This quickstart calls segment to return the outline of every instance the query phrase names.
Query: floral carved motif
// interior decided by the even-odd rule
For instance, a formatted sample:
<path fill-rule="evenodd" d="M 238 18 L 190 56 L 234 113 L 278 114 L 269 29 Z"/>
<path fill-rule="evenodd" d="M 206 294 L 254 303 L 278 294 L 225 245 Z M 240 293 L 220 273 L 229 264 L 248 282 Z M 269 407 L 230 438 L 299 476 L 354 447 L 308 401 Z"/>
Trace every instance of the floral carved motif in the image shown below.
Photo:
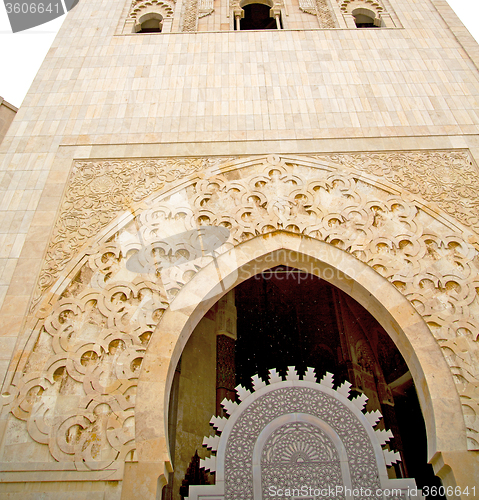
<path fill-rule="evenodd" d="M 252 463 L 254 446 L 260 433 L 268 423 L 285 414 L 307 413 L 315 416 L 332 427 L 344 444 L 347 451 L 351 480 L 354 488 L 369 487 L 380 487 L 376 462 L 373 448 L 365 430 L 352 413 L 333 397 L 308 388 L 277 389 L 274 393 L 263 396 L 249 406 L 239 418 L 229 438 L 225 454 L 225 500 L 233 500 L 237 498 L 254 499 L 252 490 L 254 471 Z M 337 450 L 327 435 L 311 424 L 294 422 L 278 428 L 269 438 L 264 446 L 261 458 L 261 476 L 264 493 L 264 498 L 268 498 L 268 488 L 272 485 L 282 488 L 297 488 L 298 477 L 304 478 L 302 484 L 310 485 L 314 489 L 323 489 L 332 484 L 337 485 L 344 484 Z M 339 494 L 340 499 L 346 498 Z"/>
<path fill-rule="evenodd" d="M 333 14 L 329 5 L 328 4 L 327 0 L 300 0 L 299 5 L 300 10 L 304 12 L 312 15 L 316 15 L 318 18 L 319 27 L 324 29 L 328 28 L 332 28 L 336 27 Z"/>
<path fill-rule="evenodd" d="M 474 214 L 477 206 L 467 197 L 476 184 L 468 155 L 463 152 L 412 153 L 320 156 L 292 155 L 247 158 L 235 160 L 211 159 L 77 162 L 48 253 L 41 287 L 49 286 L 75 253 L 81 263 L 34 329 L 36 339 L 26 365 L 19 367 L 5 401 L 12 416 L 9 425 L 16 427 L 17 418 L 25 423 L 24 431 L 37 443 L 48 446 L 49 454 L 57 461 L 72 462 L 78 470 L 99 470 L 122 463 L 134 450 L 134 402 L 138 374 L 150 336 L 157 327 L 165 309 L 172 306 L 183 285 L 218 255 L 255 236 L 281 230 L 325 241 L 365 262 L 397 287 L 424 318 L 442 349 L 455 379 L 463 405 L 470 449 L 479 449 L 479 369 L 477 345 L 479 306 L 476 290 L 479 286 L 475 233 L 436 216 L 437 207 Z M 436 190 L 433 208 L 424 209 L 427 192 L 415 201 L 413 193 L 422 193 L 426 175 Z M 442 189 L 426 165 L 437 172 L 441 166 L 449 175 Z M 7 449 L 15 450 L 17 433 L 7 433 Z M 181 185 L 163 193 L 163 186 L 190 175 Z M 463 185 L 466 201 L 450 188 L 453 184 L 459 189 Z M 108 236 L 97 235 L 111 222 Z M 204 237 L 210 238 L 209 251 L 204 251 Z M 476 222 L 473 215 L 463 218 L 472 225 Z M 80 254 L 79 250 L 89 241 L 88 251 Z"/>
<path fill-rule="evenodd" d="M 386 178 L 411 193 L 419 195 L 429 202 L 435 203 L 444 211 L 464 224 L 479 231 L 479 200 L 477 194 L 479 190 L 479 173 L 469 154 L 464 151 L 450 152 L 412 152 L 390 153 L 346 154 L 330 156 L 317 156 L 330 160 L 335 163 L 357 169 L 373 175 Z"/>
<path fill-rule="evenodd" d="M 197 28 L 198 19 L 200 14 L 200 0 L 187 0 L 184 5 L 183 11 L 183 15 L 182 32 L 196 32 Z"/>
<path fill-rule="evenodd" d="M 320 489 L 328 484 L 342 484 L 342 477 L 339 457 L 334 445 L 326 434 L 311 424 L 297 422 L 280 427 L 272 434 L 263 448 L 261 466 L 263 493 L 264 498 L 268 497 L 270 485 L 280 485 L 293 490 L 296 486 L 297 478 L 301 477 L 305 484 L 311 485 L 311 487 Z M 341 494 L 338 498 L 345 498 Z"/>
<path fill-rule="evenodd" d="M 335 21 L 331 9 L 326 0 L 316 0 L 316 7 L 319 25 L 323 29 L 336 27 Z"/>
<path fill-rule="evenodd" d="M 120 212 L 132 210 L 133 205 L 144 199 L 152 193 L 161 189 L 169 183 L 213 166 L 220 161 L 225 162 L 225 157 L 219 160 L 203 158 L 182 158 L 178 159 L 154 159 L 123 161 L 125 160 L 87 161 L 76 161 L 71 173 L 68 191 L 63 200 L 59 216 L 52 235 L 34 299 L 35 306 L 43 291 L 51 286 L 72 257 L 88 240 L 96 235 L 114 219 Z"/>
<path fill-rule="evenodd" d="M 123 210 L 131 209 L 133 205 L 171 182 L 199 171 L 216 166 L 228 160 L 224 158 L 213 159 L 201 158 L 182 158 L 178 159 L 125 161 L 76 162 L 72 171 L 69 189 L 63 201 L 59 217 L 51 239 L 35 295 L 34 304 L 38 302 L 41 293 L 51 286 L 72 257 L 88 239 L 97 234 Z M 443 211 L 479 231 L 479 202 L 475 193 L 479 192 L 478 171 L 466 151 L 453 152 L 417 152 L 320 155 L 315 158 L 340 166 L 345 166 L 385 178 L 414 194 L 418 194 L 428 201 L 436 203 Z"/>

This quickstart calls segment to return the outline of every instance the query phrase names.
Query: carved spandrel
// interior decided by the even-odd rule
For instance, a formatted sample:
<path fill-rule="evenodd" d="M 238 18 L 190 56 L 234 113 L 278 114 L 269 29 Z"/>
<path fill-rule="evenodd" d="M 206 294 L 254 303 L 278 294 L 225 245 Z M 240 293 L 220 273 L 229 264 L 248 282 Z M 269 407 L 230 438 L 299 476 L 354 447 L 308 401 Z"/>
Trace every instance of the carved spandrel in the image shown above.
<path fill-rule="evenodd" d="M 442 165 L 448 175 L 441 191 L 437 177 L 433 182 L 437 189 L 434 203 L 441 208 L 463 207 L 464 199 L 471 201 L 464 221 L 472 225 L 477 208 L 468 190 L 476 186 L 475 168 L 466 152 L 412 152 L 362 155 L 256 157 L 244 161 L 244 169 L 231 169 L 231 161 L 226 173 L 188 180 L 181 192 L 153 198 L 142 212 L 131 218 L 104 242 L 92 243 L 97 233 L 117 215 L 176 179 L 192 175 L 210 165 L 220 166 L 223 159 L 155 160 L 133 163 L 127 161 L 81 162 L 76 166 L 47 258 L 52 273 L 56 261 L 63 270 L 72 256 L 89 238 L 92 242 L 86 262 L 36 329 L 37 342 L 23 373 L 17 373 L 8 400 L 12 414 L 28 423 L 28 432 L 35 441 L 49 445 L 53 457 L 81 464 L 122 460 L 134 447 L 134 394 L 139 370 L 151 334 L 186 282 L 214 258 L 214 254 L 196 254 L 191 238 L 198 227 L 221 227 L 227 229 L 228 237 L 214 252 L 225 252 L 241 242 L 272 231 L 282 230 L 326 241 L 366 263 L 396 286 L 424 318 L 445 353 L 464 405 L 471 449 L 476 449 L 478 388 L 477 337 L 479 317 L 477 255 L 472 231 L 457 232 L 454 225 L 424 209 L 427 193 L 415 202 L 413 193 L 423 194 L 422 179 L 430 169 Z M 61 418 L 53 427 L 48 416 L 63 394 L 77 395 L 79 403 L 70 414 L 58 406 Z M 97 445 L 87 448 L 82 444 L 90 432 L 102 437 Z M 161 232 L 188 235 L 187 241 L 164 238 Z M 466 196 L 459 199 L 451 186 L 462 187 Z M 132 255 L 141 256 L 134 265 L 142 265 L 143 272 L 132 265 Z M 403 182 L 411 191 L 400 191 Z M 89 192 L 85 200 L 79 194 Z M 415 179 L 413 166 L 419 173 Z"/>

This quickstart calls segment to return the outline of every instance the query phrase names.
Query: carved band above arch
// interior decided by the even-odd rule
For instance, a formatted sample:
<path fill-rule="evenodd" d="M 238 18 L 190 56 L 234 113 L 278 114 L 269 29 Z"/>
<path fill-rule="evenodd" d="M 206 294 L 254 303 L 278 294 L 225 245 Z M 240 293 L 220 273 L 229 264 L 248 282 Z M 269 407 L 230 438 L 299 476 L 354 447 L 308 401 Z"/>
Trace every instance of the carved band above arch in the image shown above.
<path fill-rule="evenodd" d="M 129 15 L 129 18 L 134 19 L 139 19 L 143 15 L 147 13 L 154 12 L 161 14 L 165 18 L 169 17 L 173 17 L 174 11 L 175 2 L 174 0 L 170 2 L 165 0 L 135 0 L 132 4 Z"/>
<path fill-rule="evenodd" d="M 338 0 L 340 7 L 348 27 L 355 27 L 355 18 L 359 15 L 364 15 L 370 18 L 374 22 L 374 26 L 378 27 L 382 26 L 387 27 L 397 27 L 391 16 L 392 12 L 388 12 L 381 0 Z"/>

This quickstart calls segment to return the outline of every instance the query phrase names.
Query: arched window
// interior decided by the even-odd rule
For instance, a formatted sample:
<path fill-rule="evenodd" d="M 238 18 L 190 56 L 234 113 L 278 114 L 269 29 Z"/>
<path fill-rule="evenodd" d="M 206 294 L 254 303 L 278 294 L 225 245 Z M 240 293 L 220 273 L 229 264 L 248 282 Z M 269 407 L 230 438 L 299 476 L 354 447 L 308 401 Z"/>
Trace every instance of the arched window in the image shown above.
<path fill-rule="evenodd" d="M 354 18 L 355 23 L 357 28 L 377 28 L 381 26 L 381 18 L 377 17 L 375 12 L 367 9 L 359 8 L 352 11 Z"/>
<path fill-rule="evenodd" d="M 160 14 L 156 13 L 148 13 L 143 16 L 138 20 L 138 24 L 135 25 L 135 29 L 137 33 L 156 33 L 162 31 L 163 23 L 163 18 Z"/>
<path fill-rule="evenodd" d="M 381 0 L 338 0 L 340 3 L 340 9 L 343 14 L 345 22 L 348 28 L 378 28 L 385 27 L 390 28 L 399 27 L 398 20 L 395 21 L 391 16 L 391 12 L 387 12 L 381 4 Z"/>
<path fill-rule="evenodd" d="M 245 16 L 240 22 L 240 30 L 254 30 L 273 29 L 277 29 L 276 20 L 270 16 L 271 8 L 267 5 L 259 3 L 253 3 L 244 6 Z"/>
<path fill-rule="evenodd" d="M 279 9 L 275 9 L 272 3 L 268 2 L 250 2 L 252 3 L 242 2 L 240 11 L 235 14 L 235 30 L 259 30 L 282 29 L 281 13 Z"/>
<path fill-rule="evenodd" d="M 129 14 L 123 29 L 123 33 L 163 33 L 170 33 L 173 21 L 176 0 L 134 0 Z"/>

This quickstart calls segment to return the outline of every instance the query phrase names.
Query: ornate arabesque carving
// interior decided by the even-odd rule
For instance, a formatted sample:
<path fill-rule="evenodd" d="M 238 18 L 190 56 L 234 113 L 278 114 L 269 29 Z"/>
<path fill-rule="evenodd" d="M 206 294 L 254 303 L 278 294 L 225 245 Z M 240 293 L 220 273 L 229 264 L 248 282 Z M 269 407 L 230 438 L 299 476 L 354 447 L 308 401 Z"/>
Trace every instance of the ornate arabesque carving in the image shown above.
<path fill-rule="evenodd" d="M 476 235 L 434 215 L 434 205 L 425 210 L 423 202 L 398 189 L 400 183 L 413 187 L 429 169 L 437 169 L 442 159 L 452 179 L 454 164 L 458 191 L 465 177 L 470 180 L 467 190 L 478 182 L 472 176 L 472 166 L 466 152 L 375 154 L 368 164 L 367 155 L 357 156 L 359 170 L 345 167 L 356 155 L 259 157 L 225 162 L 225 173 L 220 173 L 221 159 L 157 160 L 130 162 L 79 162 L 75 167 L 47 258 L 47 275 L 52 283 L 56 261 L 62 270 L 77 249 L 123 210 L 133 214 L 110 232 L 109 238 L 92 244 L 79 271 L 65 288 L 44 319 L 39 319 L 35 332 L 38 337 L 26 366 L 19 366 L 6 400 L 13 415 L 26 422 L 26 430 L 36 442 L 48 445 L 52 458 L 74 463 L 77 470 L 118 467 L 134 448 L 134 395 L 139 371 L 149 337 L 185 282 L 220 254 L 241 242 L 272 231 L 282 230 L 323 240 L 357 257 L 393 283 L 422 315 L 445 353 L 463 402 L 470 449 L 477 449 L 479 384 L 477 339 L 479 310 L 476 290 L 478 286 Z M 198 241 L 198 228 L 220 227 L 211 252 L 203 252 Z M 457 196 L 449 181 L 441 191 L 438 183 L 436 203 L 452 212 Z M 144 198 L 168 182 L 202 171 L 201 175 L 184 182 L 180 190 Z M 460 205 L 466 222 L 474 223 L 476 205 Z M 132 201 L 144 200 L 142 210 L 137 216 Z M 380 183 L 366 172 L 373 164 Z M 411 180 L 414 174 L 412 158 L 419 174 L 416 181 Z M 388 185 L 386 177 L 396 180 L 396 186 Z"/>
<path fill-rule="evenodd" d="M 299 5 L 300 10 L 304 12 L 312 15 L 316 15 L 318 18 L 319 27 L 324 29 L 328 28 L 332 28 L 336 27 L 333 14 L 329 5 L 328 4 L 327 0 L 300 0 Z"/>
<path fill-rule="evenodd" d="M 444 211 L 464 224 L 473 228 L 477 232 L 479 228 L 479 201 L 477 194 L 479 188 L 478 171 L 469 154 L 463 151 L 449 152 L 435 152 L 368 153 L 317 156 L 318 159 L 324 159 L 380 177 L 384 177 L 395 184 L 415 195 L 419 195 L 426 201 L 435 203 Z"/>
<path fill-rule="evenodd" d="M 196 32 L 199 15 L 199 7 L 201 0 L 185 0 L 183 11 L 182 32 Z"/>
<path fill-rule="evenodd" d="M 225 499 L 254 498 L 252 489 L 254 477 L 253 466 L 253 448 L 261 432 L 268 423 L 286 414 L 305 413 L 313 415 L 330 425 L 339 436 L 347 451 L 353 488 L 359 487 L 380 488 L 379 480 L 372 447 L 364 430 L 347 409 L 332 397 L 311 389 L 284 388 L 262 397 L 251 404 L 239 418 L 229 438 L 225 455 Z M 304 484 L 321 490 L 329 485 L 343 485 L 343 479 L 338 453 L 330 437 L 312 424 L 297 422 L 285 424 L 272 433 L 262 450 L 261 463 L 261 480 L 265 499 L 269 497 L 268 489 L 273 484 L 279 488 L 298 488 Z M 364 475 L 364 469 L 369 469 L 369 474 Z M 300 477 L 302 484 L 297 484 Z"/>
<path fill-rule="evenodd" d="M 56 305 L 56 312 L 48 317 L 40 329 L 40 335 L 21 377 L 16 383 L 16 402 L 11 411 L 17 418 L 27 421 L 29 435 L 38 443 L 48 445 L 52 457 L 59 462 L 74 462 L 76 470 L 101 470 L 124 461 L 134 448 L 134 415 L 136 384 L 141 363 L 149 339 L 163 311 L 167 306 L 156 283 L 138 279 L 130 282 L 107 284 L 85 288 L 73 284 Z M 109 254 L 110 261 L 100 263 L 103 269 L 110 267 L 115 255 Z M 74 395 L 78 397 L 74 404 L 65 406 L 65 400 Z M 88 274 L 91 263 L 81 271 Z M 84 293 L 75 294 L 81 287 Z"/>
<path fill-rule="evenodd" d="M 197 172 L 211 168 L 219 163 L 227 161 L 227 158 L 180 158 L 176 159 L 117 160 L 93 161 L 78 161 L 74 163 L 69 182 L 69 188 L 62 202 L 58 218 L 50 241 L 32 305 L 36 305 L 43 291 L 52 286 L 59 274 L 64 269 L 71 258 L 83 245 L 94 237 L 123 211 L 132 211 L 134 205 L 153 193 L 160 190 L 166 185 Z"/>
<path fill-rule="evenodd" d="M 122 211 L 132 209 L 133 205 L 170 183 L 199 171 L 212 168 L 226 162 L 227 158 L 181 158 L 177 159 L 124 160 L 91 162 L 85 161 L 76 162 L 73 167 L 68 191 L 62 203 L 60 214 L 50 241 L 33 303 L 36 304 L 42 292 L 50 287 L 75 253 L 88 241 L 102 230 Z M 330 155 L 319 155 L 313 158 L 340 166 L 344 166 L 385 178 L 406 190 L 436 204 L 447 213 L 457 218 L 464 224 L 479 230 L 479 202 L 475 193 L 479 192 L 477 170 L 468 154 L 464 151 L 448 152 L 428 152 L 375 153 Z"/>
<path fill-rule="evenodd" d="M 182 30 L 184 32 L 196 32 L 198 27 L 198 20 L 202 18 L 212 14 L 214 11 L 214 0 L 187 0 L 184 5 L 183 11 Z"/>
<path fill-rule="evenodd" d="M 316 9 L 319 25 L 319 27 L 324 29 L 329 28 L 335 28 L 336 24 L 334 18 L 334 16 L 329 5 L 328 4 L 327 0 L 316 0 Z"/>
<path fill-rule="evenodd" d="M 298 477 L 302 478 L 303 484 L 308 484 L 312 488 L 320 488 L 327 484 L 334 484 L 341 485 L 342 479 L 340 459 L 332 441 L 322 430 L 311 424 L 300 422 L 284 425 L 271 434 L 264 447 L 261 459 L 262 485 L 264 498 L 268 497 L 270 492 L 269 487 L 274 484 L 292 490 L 298 487 Z"/>
<path fill-rule="evenodd" d="M 306 13 L 317 16 L 319 25 L 319 27 L 323 29 L 334 28 L 336 27 L 334 16 L 329 5 L 328 4 L 327 0 L 300 0 L 299 5 L 300 10 Z"/>

